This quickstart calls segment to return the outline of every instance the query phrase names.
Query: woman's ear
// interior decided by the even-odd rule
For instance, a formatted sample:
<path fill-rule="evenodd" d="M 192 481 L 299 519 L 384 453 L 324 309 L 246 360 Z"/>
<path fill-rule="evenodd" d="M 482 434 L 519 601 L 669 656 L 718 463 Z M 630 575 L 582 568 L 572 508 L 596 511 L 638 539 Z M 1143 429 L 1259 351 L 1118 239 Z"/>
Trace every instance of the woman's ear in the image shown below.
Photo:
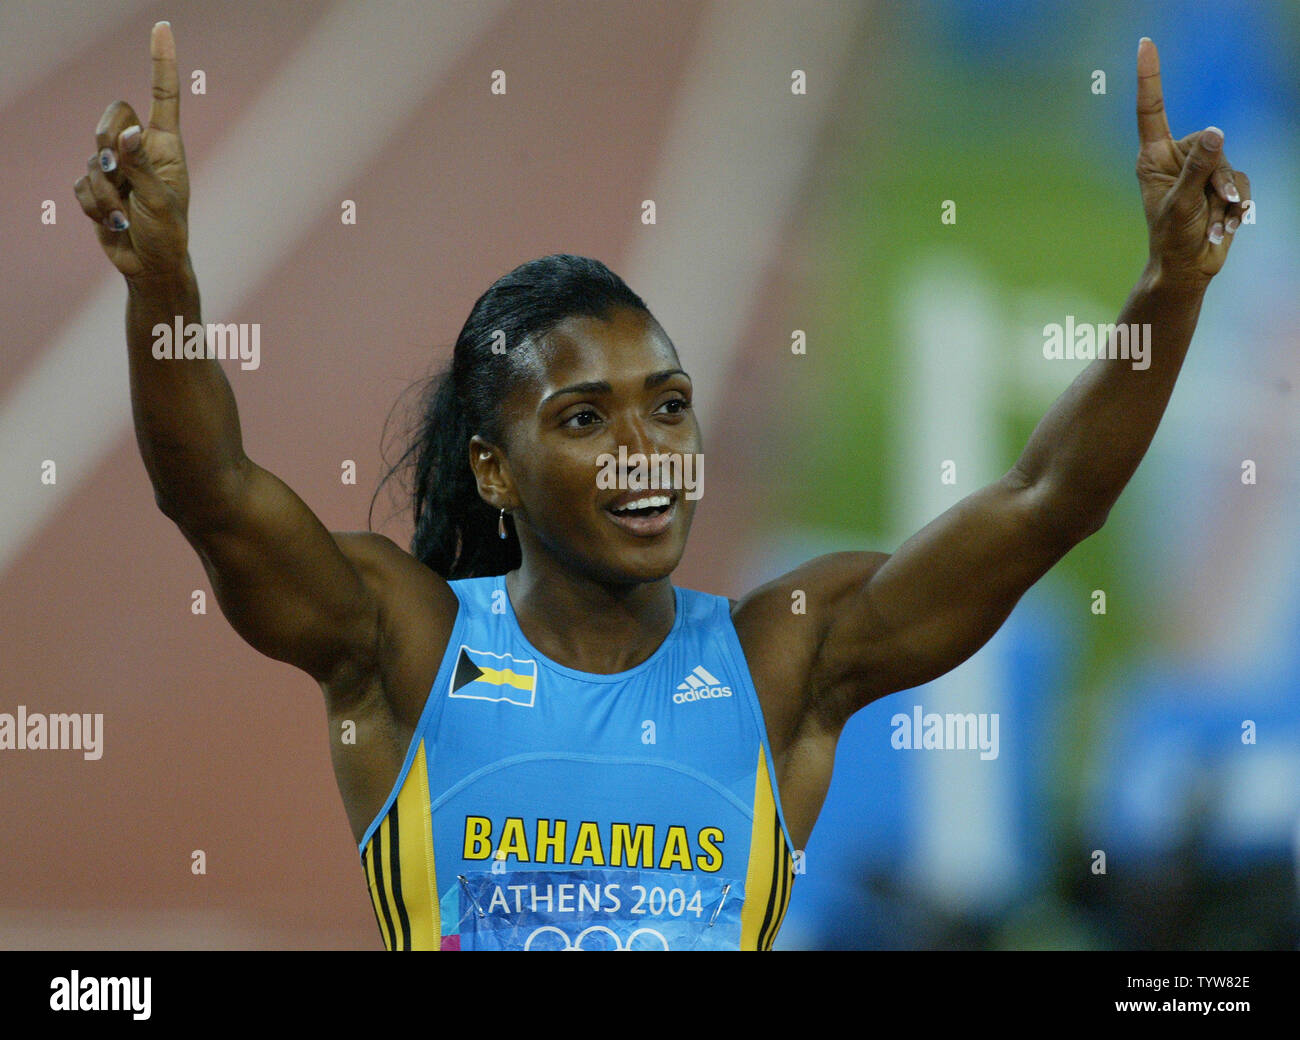
<path fill-rule="evenodd" d="M 514 506 L 508 471 L 502 450 L 476 434 L 471 439 L 469 445 L 469 462 L 477 484 L 480 496 L 494 509 L 509 509 Z"/>

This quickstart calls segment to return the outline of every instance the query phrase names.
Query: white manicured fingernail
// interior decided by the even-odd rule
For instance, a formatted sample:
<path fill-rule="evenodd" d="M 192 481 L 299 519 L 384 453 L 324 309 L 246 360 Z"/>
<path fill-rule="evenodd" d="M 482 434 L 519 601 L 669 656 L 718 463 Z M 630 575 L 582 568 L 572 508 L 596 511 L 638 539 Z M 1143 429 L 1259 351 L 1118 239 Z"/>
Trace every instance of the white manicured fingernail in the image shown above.
<path fill-rule="evenodd" d="M 1210 229 L 1208 237 L 1211 243 L 1216 245 L 1222 243 L 1224 236 L 1224 231 L 1222 223 L 1216 222 Z"/>

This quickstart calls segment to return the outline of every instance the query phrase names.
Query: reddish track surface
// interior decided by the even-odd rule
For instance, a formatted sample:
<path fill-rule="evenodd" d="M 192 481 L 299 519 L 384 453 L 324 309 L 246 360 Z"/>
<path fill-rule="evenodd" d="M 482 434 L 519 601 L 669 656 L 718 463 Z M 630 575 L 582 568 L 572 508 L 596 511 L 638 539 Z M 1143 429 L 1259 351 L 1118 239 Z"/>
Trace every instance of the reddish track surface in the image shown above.
<path fill-rule="evenodd" d="M 130 430 L 0 577 L 5 622 L 0 710 L 104 712 L 105 756 L 92 764 L 75 752 L 7 754 L 0 760 L 0 946 L 380 946 L 356 853 L 331 774 L 319 691 L 308 677 L 258 655 L 239 640 L 210 598 L 207 616 L 190 614 L 190 592 L 210 586 L 190 546 L 158 511 Z M 645 192 L 702 8 L 696 3 L 585 6 L 587 25 L 566 23 L 550 3 L 513 4 L 501 25 L 472 48 L 343 197 L 357 200 L 359 223 L 348 228 L 328 209 L 258 293 L 222 320 L 261 322 L 263 367 L 247 374 L 227 365 L 240 405 L 246 451 L 289 483 L 331 529 L 362 529 L 379 472 L 378 440 L 389 409 L 406 386 L 443 360 L 474 299 L 496 277 L 525 260 L 559 250 L 597 256 L 617 270 L 638 227 L 627 205 Z M 205 68 L 208 94 L 182 97 L 182 129 L 191 166 L 198 169 L 265 80 L 311 29 L 317 5 L 294 5 L 292 22 L 275 5 L 149 5 L 83 53 L 70 54 L 35 87 L 0 110 L 11 258 L 4 294 L 0 407 L 65 321 L 111 271 L 72 195 L 104 105 L 120 96 L 147 107 L 149 27 L 157 17 L 173 20 L 182 70 Z M 780 408 L 783 374 L 758 359 L 781 322 L 786 268 L 773 261 L 746 323 L 747 356 L 738 356 L 705 439 L 709 481 L 678 583 L 734 596 L 738 553 L 757 509 L 762 428 Z M 513 106 L 495 105 L 482 87 L 483 69 L 512 69 Z M 404 543 L 406 532 L 381 497 L 374 525 Z M 125 351 L 121 324 L 103 330 L 103 350 Z M 58 225 L 39 224 L 39 199 L 58 202 Z M 339 484 L 343 459 L 358 461 L 358 486 Z M 207 875 L 191 874 L 191 852 L 206 853 Z M 690 330 L 673 330 L 688 370 Z M 791 227 L 776 257 L 788 258 L 800 228 Z"/>

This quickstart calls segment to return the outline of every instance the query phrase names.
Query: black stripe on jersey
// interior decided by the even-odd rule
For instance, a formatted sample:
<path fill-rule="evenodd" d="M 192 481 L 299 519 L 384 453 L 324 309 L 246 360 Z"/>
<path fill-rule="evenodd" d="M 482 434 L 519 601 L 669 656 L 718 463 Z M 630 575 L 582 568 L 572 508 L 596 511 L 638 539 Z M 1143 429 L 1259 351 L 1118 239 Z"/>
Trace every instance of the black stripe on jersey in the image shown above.
<path fill-rule="evenodd" d="M 779 882 L 779 875 L 781 840 L 780 825 L 779 820 L 774 814 L 773 819 L 776 829 L 774 844 L 774 855 L 772 876 L 769 888 L 769 897 L 762 925 L 759 930 L 757 946 L 758 950 L 766 950 L 768 946 L 768 933 L 773 921 Z"/>
<path fill-rule="evenodd" d="M 386 937 L 390 937 L 388 947 L 391 950 L 396 948 L 394 928 L 385 892 L 383 865 L 383 852 L 384 832 L 388 829 L 382 825 L 376 834 L 374 865 L 377 897 L 383 912 L 384 921 L 387 925 L 387 929 L 384 933 Z"/>
<path fill-rule="evenodd" d="M 397 948 L 408 952 L 411 948 L 411 934 L 410 921 L 404 902 L 401 885 L 400 860 L 400 848 L 397 806 L 395 802 L 389 815 L 390 819 L 390 857 L 393 897 L 400 927 Z"/>
<path fill-rule="evenodd" d="M 771 930 L 767 938 L 766 949 L 771 950 L 782 925 L 789 902 L 793 878 L 790 859 L 778 818 L 776 826 L 776 854 L 780 878 L 779 883 L 779 892 L 776 902 L 776 911 Z"/>
<path fill-rule="evenodd" d="M 779 878 L 778 882 L 779 890 L 776 902 L 776 912 L 772 923 L 772 927 L 767 939 L 766 949 L 771 950 L 780 927 L 787 903 L 789 892 L 786 864 L 786 848 L 778 817 L 776 824 L 775 853 L 777 861 Z"/>
<path fill-rule="evenodd" d="M 773 930 L 772 943 L 782 927 L 787 910 L 789 905 L 794 877 L 793 864 L 783 848 L 782 852 L 783 874 L 785 878 L 785 895 Z"/>
<path fill-rule="evenodd" d="M 363 876 L 367 882 L 367 886 L 369 889 L 369 873 L 367 869 L 368 857 L 373 853 L 374 845 L 374 840 L 363 851 L 361 856 L 362 862 Z M 375 915 L 377 927 L 380 932 L 382 939 L 385 935 L 382 924 L 379 917 L 379 912 L 375 892 L 371 891 L 369 892 L 372 911 Z"/>

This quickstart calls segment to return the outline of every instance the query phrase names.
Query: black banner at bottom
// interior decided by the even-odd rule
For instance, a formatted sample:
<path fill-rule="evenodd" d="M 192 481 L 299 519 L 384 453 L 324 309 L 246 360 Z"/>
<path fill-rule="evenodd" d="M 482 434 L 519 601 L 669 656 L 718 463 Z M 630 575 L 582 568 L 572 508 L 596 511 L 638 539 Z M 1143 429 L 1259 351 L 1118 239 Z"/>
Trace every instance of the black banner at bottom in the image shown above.
<path fill-rule="evenodd" d="M 200 1026 L 371 1026 L 387 1024 L 413 1012 L 457 1022 L 467 1014 L 484 1029 L 554 1023 L 635 1022 L 704 1026 L 698 1007 L 783 1029 L 771 1015 L 819 1016 L 842 1008 L 862 1016 L 863 1026 L 896 1016 L 930 1026 L 947 1024 L 1131 1021 L 1204 1019 L 1222 1027 L 1296 1010 L 1299 1001 L 1294 953 L 1177 953 L 963 952 L 780 953 L 757 957 L 637 958 L 635 965 L 620 957 L 535 961 L 505 957 L 279 952 L 10 952 L 0 955 L 0 996 L 8 1024 L 31 1024 L 73 1034 L 111 1026 L 127 1030 Z"/>

